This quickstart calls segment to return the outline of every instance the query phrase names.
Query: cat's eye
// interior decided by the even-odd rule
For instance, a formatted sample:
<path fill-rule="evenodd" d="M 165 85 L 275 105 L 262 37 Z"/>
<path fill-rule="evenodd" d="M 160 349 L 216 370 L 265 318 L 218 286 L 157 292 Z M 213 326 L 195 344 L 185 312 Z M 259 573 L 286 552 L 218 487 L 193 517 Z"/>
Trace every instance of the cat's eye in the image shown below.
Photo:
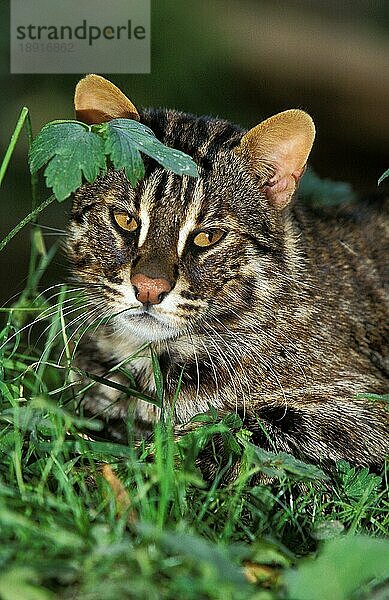
<path fill-rule="evenodd" d="M 221 240 L 225 233 L 222 229 L 211 229 L 209 230 L 199 231 L 193 239 L 193 243 L 197 246 L 203 248 L 211 246 Z"/>
<path fill-rule="evenodd" d="M 124 211 L 120 211 L 116 210 L 113 214 L 114 219 L 118 226 L 122 229 L 129 232 L 133 232 L 137 229 L 139 225 L 137 220 L 132 215 Z"/>

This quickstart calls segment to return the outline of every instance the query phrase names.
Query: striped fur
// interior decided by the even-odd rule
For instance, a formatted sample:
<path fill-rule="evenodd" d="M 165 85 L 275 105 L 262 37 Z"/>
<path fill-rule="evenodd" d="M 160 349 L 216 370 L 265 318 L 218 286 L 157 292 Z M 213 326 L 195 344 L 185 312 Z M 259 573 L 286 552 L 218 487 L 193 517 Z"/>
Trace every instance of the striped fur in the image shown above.
<path fill-rule="evenodd" d="M 166 403 L 171 401 L 182 373 L 181 391 L 173 412 L 178 426 L 183 426 L 196 414 L 213 404 L 221 414 L 236 410 L 252 432 L 255 443 L 285 451 L 326 466 L 341 458 L 362 465 L 380 465 L 388 451 L 388 413 L 384 404 L 355 397 L 362 392 L 380 394 L 386 391 L 387 300 L 383 280 L 385 260 L 385 217 L 383 207 L 346 207 L 318 212 L 300 205 L 298 200 L 281 212 L 269 205 L 262 190 L 261 175 L 252 172 L 244 157 L 235 152 L 244 132 L 228 122 L 168 110 L 140 110 L 141 121 L 150 126 L 161 141 L 190 154 L 199 166 L 200 178 L 179 177 L 146 158 L 146 176 L 134 191 L 122 173 L 113 171 L 75 193 L 66 248 L 76 280 L 84 286 L 92 307 L 87 318 L 92 323 L 97 316 L 112 315 L 110 322 L 83 336 L 79 347 L 78 366 L 99 375 L 149 342 L 159 357 L 166 384 Z M 106 386 L 94 385 L 83 398 L 85 410 L 117 423 L 132 418 L 136 432 L 149 432 L 160 413 L 153 405 L 126 396 Z M 151 277 L 164 276 L 173 282 L 173 289 L 161 303 L 144 311 L 136 297 L 129 278 L 135 267 Z M 151 395 L 155 393 L 148 349 L 143 351 L 131 365 L 139 389 Z M 137 216 L 142 221 L 137 234 L 119 232 L 112 219 L 112 209 L 121 209 Z M 192 244 L 195 231 L 210 228 L 222 228 L 226 233 L 219 243 L 202 250 Z M 111 378 L 124 383 L 123 374 Z"/>

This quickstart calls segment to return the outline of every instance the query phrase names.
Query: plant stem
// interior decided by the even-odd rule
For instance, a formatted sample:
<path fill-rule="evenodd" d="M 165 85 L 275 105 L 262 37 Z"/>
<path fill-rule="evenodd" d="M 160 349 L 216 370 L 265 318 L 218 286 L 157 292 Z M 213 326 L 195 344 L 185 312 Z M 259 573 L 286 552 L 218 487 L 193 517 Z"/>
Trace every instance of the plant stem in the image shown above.
<path fill-rule="evenodd" d="M 37 221 L 38 214 L 51 203 L 54 198 L 53 196 L 39 205 L 38 182 L 38 175 L 35 173 L 31 175 L 31 193 L 32 197 L 31 208 L 31 212 L 4 238 L 0 244 L 0 252 L 7 244 L 27 223 L 32 222 L 33 227 L 31 234 L 31 247 L 26 287 L 22 295 L 22 299 L 32 296 L 36 288 L 37 280 L 35 276 L 38 257 L 42 252 L 42 247 L 45 254 L 43 239 Z M 33 134 L 31 121 L 28 107 L 23 107 L 21 111 L 3 160 L 0 166 L 0 186 L 4 178 L 12 155 L 24 125 L 26 126 L 29 150 L 30 150 L 33 140 Z"/>
<path fill-rule="evenodd" d="M 31 178 L 32 200 L 32 210 L 36 209 L 38 202 L 38 177 L 37 173 L 33 173 L 35 174 L 31 174 Z M 26 127 L 28 139 L 29 151 L 33 141 L 33 137 L 32 126 L 30 116 L 27 112 L 26 121 Z"/>
<path fill-rule="evenodd" d="M 38 237 L 42 243 L 43 241 L 41 231 L 37 223 L 37 215 L 32 219 L 31 240 L 31 245 L 28 272 L 26 286 L 21 297 L 22 301 L 32 296 L 36 288 L 35 278 L 34 275 L 36 272 L 38 256 L 40 253 Z M 31 188 L 32 198 L 31 207 L 33 211 L 38 207 L 38 177 L 37 173 L 31 173 Z M 31 120 L 29 114 L 27 114 L 26 121 L 26 128 L 28 140 L 29 152 L 33 141 L 33 136 Z M 44 248 L 44 246 L 41 242 L 40 246 Z"/>
<path fill-rule="evenodd" d="M 23 227 L 35 219 L 37 215 L 41 212 L 48 206 L 56 199 L 54 195 L 52 195 L 44 201 L 34 210 L 29 213 L 22 221 L 18 223 L 0 243 L 0 253 L 4 248 Z"/>
<path fill-rule="evenodd" d="M 20 114 L 9 144 L 7 149 L 3 160 L 0 166 L 0 187 L 6 173 L 9 162 L 14 150 L 21 131 L 27 118 L 29 122 L 29 112 L 27 107 L 22 107 Z M 31 129 L 31 123 L 30 125 L 30 131 Z"/>

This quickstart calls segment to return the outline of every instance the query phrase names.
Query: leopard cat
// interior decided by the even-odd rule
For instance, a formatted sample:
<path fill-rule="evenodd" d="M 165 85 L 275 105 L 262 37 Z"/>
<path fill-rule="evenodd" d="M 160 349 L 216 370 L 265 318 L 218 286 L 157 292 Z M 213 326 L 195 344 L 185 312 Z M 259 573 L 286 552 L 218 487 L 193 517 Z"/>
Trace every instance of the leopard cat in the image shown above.
<path fill-rule="evenodd" d="M 294 195 L 313 143 L 315 129 L 311 118 L 302 110 L 289 110 L 269 118 L 249 131 L 223 120 L 164 109 L 136 109 L 117 87 L 100 76 L 88 75 L 76 88 L 75 103 L 77 117 L 94 124 L 118 117 L 133 118 L 150 127 L 161 142 L 189 154 L 197 164 L 200 177 L 178 176 L 145 156 L 145 178 L 133 189 L 123 172 L 111 169 L 92 184 L 85 184 L 74 195 L 67 241 L 67 252 L 76 281 L 84 288 L 88 299 L 86 322 L 92 324 L 80 343 L 75 364 L 87 372 L 102 375 L 132 354 L 135 358 L 128 363 L 139 391 L 154 397 L 156 392 L 150 357 L 151 350 L 158 357 L 165 383 L 165 404 L 170 407 L 181 378 L 180 392 L 172 410 L 177 430 L 183 430 L 195 415 L 214 407 L 220 415 L 236 411 L 251 434 L 251 441 L 264 448 L 287 452 L 328 469 L 338 460 L 380 468 L 389 450 L 388 410 L 384 402 L 366 398 L 363 394 L 383 394 L 387 389 L 387 298 L 385 287 L 387 252 L 387 224 L 384 202 L 316 209 L 303 205 Z M 138 435 L 148 435 L 161 414 L 157 406 L 97 382 L 83 395 L 83 411 L 106 420 L 113 438 L 125 442 L 126 423 L 130 418 Z M 113 382 L 128 385 L 128 379 L 120 372 L 108 375 Z M 111 315 L 104 324 L 93 327 L 97 317 Z"/>

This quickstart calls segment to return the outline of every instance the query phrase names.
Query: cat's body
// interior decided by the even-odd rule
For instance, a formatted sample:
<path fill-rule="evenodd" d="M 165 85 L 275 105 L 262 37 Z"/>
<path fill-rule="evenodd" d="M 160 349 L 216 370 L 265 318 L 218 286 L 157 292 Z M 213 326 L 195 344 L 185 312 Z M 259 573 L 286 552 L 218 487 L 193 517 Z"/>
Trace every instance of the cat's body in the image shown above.
<path fill-rule="evenodd" d="M 112 172 L 75 194 L 67 247 L 76 279 L 84 284 L 91 301 L 90 319 L 117 314 L 106 324 L 85 335 L 79 347 L 78 364 L 83 370 L 100 375 L 150 342 L 165 375 L 166 403 L 171 403 L 181 376 L 181 389 L 173 409 L 177 425 L 184 425 L 195 415 L 213 405 L 220 414 L 237 411 L 253 434 L 252 441 L 265 447 L 274 447 L 325 466 L 340 458 L 359 464 L 381 465 L 389 446 L 388 413 L 384 403 L 356 397 L 360 393 L 384 394 L 387 383 L 387 347 L 387 303 L 384 286 L 386 222 L 383 205 L 371 209 L 361 206 L 316 211 L 295 202 L 285 207 L 284 185 L 274 201 L 273 165 L 266 159 L 252 168 L 244 142 L 249 134 L 228 122 L 163 110 L 144 110 L 139 117 L 166 144 L 191 154 L 199 167 L 200 178 L 179 177 L 147 159 L 145 178 L 134 191 L 122 173 Z M 160 413 L 153 405 L 98 383 L 84 397 L 85 410 L 124 423 L 130 411 L 137 431 L 149 432 Z M 144 349 L 127 366 L 131 368 L 140 391 L 155 396 L 149 348 Z M 121 229 L 119 216 L 127 213 L 128 230 Z M 109 378 L 129 384 L 122 373 Z"/>

